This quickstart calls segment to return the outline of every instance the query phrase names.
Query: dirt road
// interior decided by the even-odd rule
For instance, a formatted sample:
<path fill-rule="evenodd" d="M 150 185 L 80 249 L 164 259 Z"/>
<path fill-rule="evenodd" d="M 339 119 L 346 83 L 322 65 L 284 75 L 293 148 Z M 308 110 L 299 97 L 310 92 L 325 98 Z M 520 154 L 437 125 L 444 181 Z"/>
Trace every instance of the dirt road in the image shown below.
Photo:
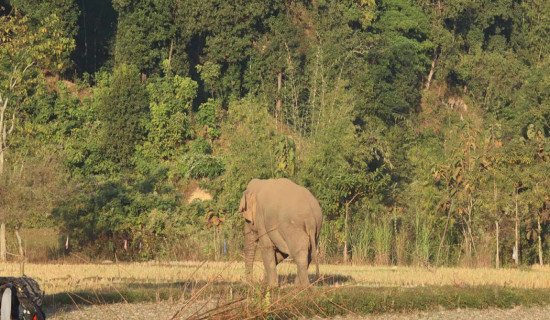
<path fill-rule="evenodd" d="M 425 312 L 420 312 L 405 314 L 388 314 L 369 316 L 351 316 L 334 318 L 333 320 L 399 320 L 412 319 L 435 320 L 447 319 L 451 320 L 476 320 L 480 319 L 503 320 L 546 319 L 550 319 L 550 306 L 538 307 L 517 307 L 513 309 L 482 309 L 484 310 L 472 309 L 444 310 Z"/>

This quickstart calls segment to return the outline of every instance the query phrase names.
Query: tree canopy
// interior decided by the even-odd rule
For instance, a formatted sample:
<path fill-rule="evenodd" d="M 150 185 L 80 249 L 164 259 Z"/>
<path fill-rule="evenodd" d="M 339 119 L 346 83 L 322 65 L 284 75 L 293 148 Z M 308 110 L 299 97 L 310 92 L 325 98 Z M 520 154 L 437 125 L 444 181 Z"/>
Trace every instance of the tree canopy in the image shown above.
<path fill-rule="evenodd" d="M 235 213 L 241 193 L 250 179 L 287 177 L 308 188 L 320 201 L 325 218 L 320 245 L 323 258 L 375 263 L 497 266 L 515 263 L 547 263 L 550 244 L 545 238 L 549 227 L 550 193 L 548 180 L 550 143 L 549 32 L 550 7 L 545 1 L 351 0 L 342 1 L 94 0 L 14 0 L 0 3 L 0 214 L 2 225 L 38 227 L 38 222 L 57 226 L 77 244 L 72 248 L 98 258 L 116 253 L 120 259 L 181 258 L 220 258 L 223 241 L 230 256 L 237 258 L 242 241 L 242 219 Z M 44 195 L 49 187 L 61 190 L 41 211 L 34 204 L 45 199 L 27 193 L 35 187 Z M 53 165 L 58 175 L 41 180 L 37 175 Z M 513 249 L 521 251 L 519 261 L 512 260 Z M 121 247 L 122 239 L 130 243 L 127 251 Z"/>

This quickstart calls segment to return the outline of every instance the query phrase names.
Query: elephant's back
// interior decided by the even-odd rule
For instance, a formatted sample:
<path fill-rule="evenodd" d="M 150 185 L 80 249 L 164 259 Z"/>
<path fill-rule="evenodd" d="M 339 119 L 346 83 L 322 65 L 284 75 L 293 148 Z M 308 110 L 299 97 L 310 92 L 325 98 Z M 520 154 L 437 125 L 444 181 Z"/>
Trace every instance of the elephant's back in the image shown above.
<path fill-rule="evenodd" d="M 285 210 L 302 212 L 305 214 L 310 214 L 312 212 L 320 217 L 321 213 L 321 209 L 318 201 L 308 189 L 299 185 L 288 179 L 284 178 L 277 179 L 271 179 L 263 180 L 255 179 L 250 182 L 248 188 L 251 191 L 256 192 L 263 202 L 276 203 L 279 208 Z"/>

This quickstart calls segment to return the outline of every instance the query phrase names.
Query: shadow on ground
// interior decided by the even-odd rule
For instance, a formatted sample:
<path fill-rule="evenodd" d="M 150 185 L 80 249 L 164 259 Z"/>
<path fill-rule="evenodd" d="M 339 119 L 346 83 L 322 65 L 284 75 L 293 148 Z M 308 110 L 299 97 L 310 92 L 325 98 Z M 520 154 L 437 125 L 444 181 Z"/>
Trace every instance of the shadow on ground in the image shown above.
<path fill-rule="evenodd" d="M 346 284 L 355 283 L 354 279 L 350 276 L 343 275 L 339 274 L 323 274 L 318 278 L 314 275 L 309 275 L 309 280 L 313 285 L 318 286 L 323 286 L 327 285 L 328 286 L 338 284 Z M 278 275 L 280 286 L 287 285 L 291 285 L 295 284 L 296 278 L 296 274 L 290 274 L 286 275 Z"/>
<path fill-rule="evenodd" d="M 204 294 L 212 296 L 219 296 L 244 294 L 252 288 L 260 284 L 257 283 L 252 285 L 239 281 L 217 281 L 213 282 L 201 281 L 183 281 L 168 283 L 132 282 L 117 284 L 99 289 L 90 289 L 46 295 L 44 299 L 44 306 L 51 307 L 63 305 L 97 305 L 102 304 L 148 302 L 158 302 L 164 300 L 178 300 L 182 298 L 186 299 L 200 291 Z M 320 279 L 315 276 L 310 276 L 310 282 L 317 287 L 354 283 L 353 277 L 337 274 L 322 275 Z M 295 273 L 287 275 L 279 275 L 279 282 L 281 287 L 293 287 L 296 277 Z"/>
<path fill-rule="evenodd" d="M 100 289 L 91 289 L 45 295 L 44 300 L 44 305 L 49 307 L 56 305 L 87 305 L 108 304 L 126 302 L 130 303 L 139 302 L 157 302 L 163 300 L 177 300 L 182 297 L 189 297 L 201 289 L 206 293 L 219 294 L 223 294 L 232 291 L 237 291 L 246 290 L 247 284 L 240 282 L 217 281 L 212 283 L 204 281 L 179 281 L 181 282 L 163 283 L 154 283 L 138 282 L 119 284 L 114 284 L 109 287 L 105 287 Z"/>

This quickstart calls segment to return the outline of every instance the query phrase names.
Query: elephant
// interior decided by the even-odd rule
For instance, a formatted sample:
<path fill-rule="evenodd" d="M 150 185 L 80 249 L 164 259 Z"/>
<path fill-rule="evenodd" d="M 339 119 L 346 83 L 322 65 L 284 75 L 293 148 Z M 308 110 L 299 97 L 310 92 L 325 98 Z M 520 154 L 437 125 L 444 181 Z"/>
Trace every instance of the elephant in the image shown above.
<path fill-rule="evenodd" d="M 313 257 L 316 263 L 317 277 L 319 276 L 319 269 L 317 255 L 317 245 L 322 223 L 322 212 L 318 201 L 309 190 L 285 178 L 264 180 L 254 179 L 249 182 L 242 196 L 238 211 L 245 218 L 245 270 L 248 281 L 252 280 L 253 263 L 257 244 L 260 243 L 260 249 L 265 271 L 265 277 L 264 282 L 271 287 L 278 287 L 278 279 L 275 267 L 286 258 L 291 256 L 297 266 L 296 286 L 305 286 L 309 285 L 308 269 Z"/>

